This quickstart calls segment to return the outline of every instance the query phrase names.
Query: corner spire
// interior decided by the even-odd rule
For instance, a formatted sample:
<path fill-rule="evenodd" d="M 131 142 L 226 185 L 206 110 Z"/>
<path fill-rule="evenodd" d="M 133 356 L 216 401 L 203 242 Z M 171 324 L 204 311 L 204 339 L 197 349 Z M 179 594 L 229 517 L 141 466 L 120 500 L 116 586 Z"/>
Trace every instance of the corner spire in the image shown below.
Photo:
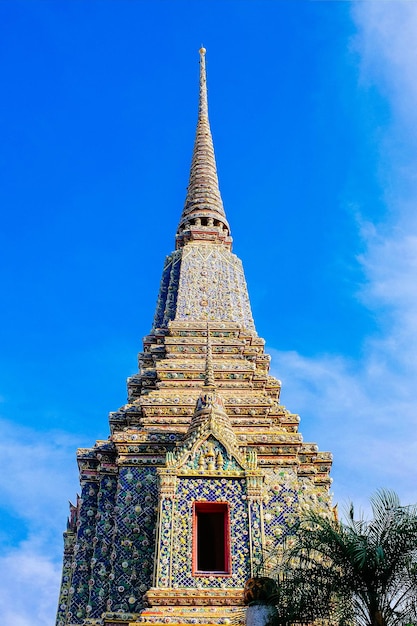
<path fill-rule="evenodd" d="M 220 243 L 224 245 L 231 246 L 230 228 L 226 217 L 220 192 L 212 138 L 208 115 L 208 106 L 205 57 L 206 50 L 203 46 L 199 51 L 200 57 L 200 75 L 198 121 L 187 194 L 183 211 L 177 231 L 177 248 L 181 248 L 190 241 L 196 241 L 211 243 Z"/>

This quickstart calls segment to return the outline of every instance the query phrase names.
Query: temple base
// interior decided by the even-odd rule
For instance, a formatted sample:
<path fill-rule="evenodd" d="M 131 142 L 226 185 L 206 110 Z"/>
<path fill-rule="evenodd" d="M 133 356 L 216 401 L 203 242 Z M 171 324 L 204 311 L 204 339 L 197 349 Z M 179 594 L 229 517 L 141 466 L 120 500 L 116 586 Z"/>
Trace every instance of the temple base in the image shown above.
<path fill-rule="evenodd" d="M 221 624 L 243 624 L 245 611 L 243 604 L 243 589 L 222 589 L 152 588 L 145 595 L 150 608 L 144 610 L 137 621 L 128 626 L 144 626 L 145 624 L 160 625 L 169 623 L 176 624 L 196 624 L 200 625 Z"/>
<path fill-rule="evenodd" d="M 131 623 L 128 626 L 145 626 L 148 624 L 154 626 L 166 626 L 166 624 L 196 624 L 199 626 L 210 625 L 232 624 L 236 626 L 245 624 L 245 607 L 241 606 L 169 606 L 162 608 L 158 608 L 145 610 L 137 622 Z"/>

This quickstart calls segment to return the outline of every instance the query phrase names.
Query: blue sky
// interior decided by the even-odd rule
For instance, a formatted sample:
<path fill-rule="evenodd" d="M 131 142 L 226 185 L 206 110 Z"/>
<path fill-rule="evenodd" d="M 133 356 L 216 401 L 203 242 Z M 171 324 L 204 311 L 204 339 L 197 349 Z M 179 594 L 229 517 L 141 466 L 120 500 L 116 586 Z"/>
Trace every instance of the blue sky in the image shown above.
<path fill-rule="evenodd" d="M 237 253 L 243 260 L 257 329 L 273 357 L 272 372 L 283 381 L 282 402 L 300 415 L 303 437 L 334 453 L 334 500 L 341 503 L 351 498 L 362 507 L 376 487 L 395 487 L 404 502 L 416 502 L 417 340 L 417 177 L 417 96 L 416 61 L 417 3 L 398 0 L 331 1 L 277 0 L 144 1 L 6 0 L 0 3 L 0 82 L 1 86 L 0 203 L 1 208 L 0 259 L 3 298 L 0 326 L 1 529 L 0 569 L 8 574 L 0 592 L 0 612 L 8 626 L 45 626 L 54 620 L 68 498 L 73 500 L 78 489 L 75 450 L 108 435 L 107 413 L 125 403 L 125 378 L 135 372 L 142 337 L 150 330 L 164 256 L 173 249 L 175 231 L 185 197 L 197 112 L 199 46 L 207 47 L 209 106 L 222 194 Z"/>

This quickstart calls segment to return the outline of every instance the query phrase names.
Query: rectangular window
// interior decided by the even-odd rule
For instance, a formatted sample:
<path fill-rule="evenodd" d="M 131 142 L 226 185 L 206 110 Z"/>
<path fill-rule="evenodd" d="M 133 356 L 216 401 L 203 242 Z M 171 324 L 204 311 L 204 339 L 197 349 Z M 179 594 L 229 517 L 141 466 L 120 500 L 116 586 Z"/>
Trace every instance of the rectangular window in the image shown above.
<path fill-rule="evenodd" d="M 227 503 L 217 502 L 195 502 L 193 514 L 193 575 L 211 575 L 230 574 L 230 539 L 229 506 Z"/>

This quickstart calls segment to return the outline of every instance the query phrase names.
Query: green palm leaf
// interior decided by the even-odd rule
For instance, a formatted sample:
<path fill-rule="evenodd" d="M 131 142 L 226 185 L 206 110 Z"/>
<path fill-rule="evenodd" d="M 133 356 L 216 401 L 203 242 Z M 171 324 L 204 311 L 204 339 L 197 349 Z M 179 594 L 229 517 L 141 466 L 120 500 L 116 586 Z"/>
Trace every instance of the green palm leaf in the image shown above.
<path fill-rule="evenodd" d="M 309 623 L 317 619 L 328 620 L 335 624 L 357 624 L 361 626 L 404 626 L 417 623 L 417 506 L 402 507 L 396 492 L 381 490 L 371 497 L 373 519 L 355 518 L 354 506 L 350 506 L 344 523 L 315 514 L 310 514 L 299 522 L 291 536 L 287 538 L 276 575 L 278 586 L 277 604 L 279 608 L 280 624 Z"/>

